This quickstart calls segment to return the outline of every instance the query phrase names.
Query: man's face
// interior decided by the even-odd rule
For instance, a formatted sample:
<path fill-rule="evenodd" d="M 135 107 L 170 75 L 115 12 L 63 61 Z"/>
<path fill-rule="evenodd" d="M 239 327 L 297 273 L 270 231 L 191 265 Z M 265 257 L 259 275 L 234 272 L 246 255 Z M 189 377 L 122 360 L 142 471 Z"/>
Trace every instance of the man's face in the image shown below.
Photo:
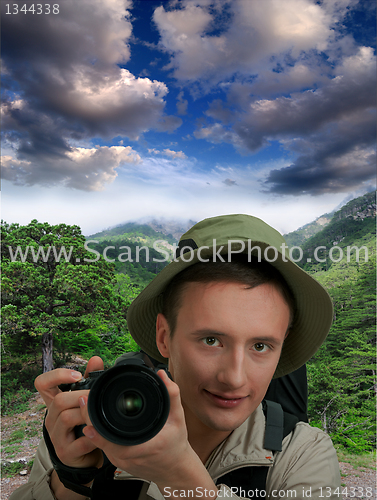
<path fill-rule="evenodd" d="M 221 433 L 230 432 L 243 423 L 262 401 L 277 366 L 289 321 L 289 308 L 279 292 L 274 286 L 266 284 L 250 289 L 239 283 L 189 283 L 182 294 L 182 304 L 178 312 L 175 332 L 171 339 L 165 316 L 159 315 L 157 322 L 157 343 L 162 355 L 169 358 L 169 369 L 173 379 L 179 386 L 188 429 L 194 431 L 217 431 Z"/>

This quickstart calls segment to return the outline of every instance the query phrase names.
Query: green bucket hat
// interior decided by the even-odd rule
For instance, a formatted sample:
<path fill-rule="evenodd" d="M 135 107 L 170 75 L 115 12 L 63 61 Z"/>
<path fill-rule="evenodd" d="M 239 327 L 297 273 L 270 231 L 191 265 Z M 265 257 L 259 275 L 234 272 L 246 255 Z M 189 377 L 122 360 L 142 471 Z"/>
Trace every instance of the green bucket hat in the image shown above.
<path fill-rule="evenodd" d="M 150 356 L 164 363 L 168 361 L 159 354 L 155 339 L 156 332 L 155 328 L 157 314 L 162 310 L 162 294 L 174 276 L 191 265 L 209 258 L 213 260 L 226 260 L 234 253 L 246 253 L 266 260 L 279 271 L 286 281 L 294 296 L 296 304 L 296 312 L 293 325 L 284 343 L 281 356 L 274 377 L 277 378 L 296 370 L 311 358 L 325 340 L 333 320 L 333 309 L 331 300 L 326 290 L 315 280 L 290 259 L 287 245 L 281 234 L 260 219 L 248 215 L 232 214 L 205 219 L 192 227 L 181 237 L 176 258 L 161 271 L 131 304 L 127 316 L 129 330 L 136 343 Z"/>

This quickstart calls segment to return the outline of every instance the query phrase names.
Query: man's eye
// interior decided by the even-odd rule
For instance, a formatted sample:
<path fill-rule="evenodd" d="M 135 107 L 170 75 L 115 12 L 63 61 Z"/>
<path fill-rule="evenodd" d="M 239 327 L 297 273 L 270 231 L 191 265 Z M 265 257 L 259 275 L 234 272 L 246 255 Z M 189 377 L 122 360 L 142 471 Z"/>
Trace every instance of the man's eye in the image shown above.
<path fill-rule="evenodd" d="M 203 341 L 206 345 L 210 346 L 214 346 L 215 345 L 219 342 L 218 339 L 217 339 L 213 337 L 207 337 L 203 339 Z"/>
<path fill-rule="evenodd" d="M 267 345 L 263 343 L 257 343 L 255 344 L 254 345 L 254 349 L 258 352 L 264 352 L 268 349 L 268 345 Z"/>

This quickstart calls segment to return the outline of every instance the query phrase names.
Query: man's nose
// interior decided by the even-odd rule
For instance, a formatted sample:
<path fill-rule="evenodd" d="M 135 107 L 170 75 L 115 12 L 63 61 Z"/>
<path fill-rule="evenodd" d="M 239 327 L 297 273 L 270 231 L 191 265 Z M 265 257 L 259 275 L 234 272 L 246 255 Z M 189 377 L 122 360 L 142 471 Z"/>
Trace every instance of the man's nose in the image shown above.
<path fill-rule="evenodd" d="M 218 373 L 218 381 L 223 384 L 227 386 L 228 389 L 235 390 L 243 387 L 246 383 L 247 378 L 246 371 L 246 362 L 244 349 L 232 349 L 226 354 L 221 362 Z"/>

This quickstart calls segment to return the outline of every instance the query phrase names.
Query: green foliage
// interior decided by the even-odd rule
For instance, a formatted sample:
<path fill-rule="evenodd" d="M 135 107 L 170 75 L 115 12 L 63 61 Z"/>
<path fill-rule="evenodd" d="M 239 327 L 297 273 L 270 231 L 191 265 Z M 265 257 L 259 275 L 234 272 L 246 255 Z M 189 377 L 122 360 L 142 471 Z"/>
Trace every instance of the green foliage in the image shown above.
<path fill-rule="evenodd" d="M 88 360 L 92 355 L 100 355 L 108 368 L 122 352 L 139 349 L 129 334 L 125 319 L 127 310 L 132 301 L 160 268 L 147 267 L 146 262 L 107 263 L 102 257 L 96 262 L 85 262 L 84 258 L 93 260 L 93 254 L 84 249 L 85 240 L 77 226 L 51 226 L 33 221 L 29 226 L 3 225 L 3 308 L 3 373 L 3 413 L 24 411 L 25 404 L 33 389 L 33 379 L 41 372 L 40 359 L 36 354 L 40 350 L 41 340 L 46 332 L 54 332 L 54 366 L 63 366 L 76 354 Z M 375 372 L 375 275 L 375 218 L 368 213 L 374 195 L 367 195 L 343 207 L 323 229 L 308 239 L 305 235 L 304 259 L 311 254 L 316 246 L 325 246 L 327 256 L 334 243 L 345 251 L 347 245 L 366 247 L 369 261 L 365 261 L 363 252 L 357 260 L 355 250 L 348 261 L 344 258 L 338 262 L 310 263 L 304 262 L 300 264 L 328 289 L 334 304 L 334 322 L 326 342 L 308 363 L 309 411 L 310 424 L 321 428 L 328 432 L 340 452 L 365 456 L 375 447 Z M 143 234 L 142 229 L 128 228 L 127 240 L 125 228 L 95 236 L 102 244 L 92 247 L 101 253 L 105 246 L 115 245 L 115 253 L 107 252 L 110 258 L 118 256 L 119 246 L 135 244 L 153 245 L 153 234 Z M 67 248 L 73 247 L 69 259 L 39 259 L 37 264 L 29 257 L 23 262 L 11 262 L 8 246 L 14 250 L 19 244 L 24 251 L 27 245 L 47 249 L 50 244 L 59 249 L 63 243 Z M 355 216 L 359 210 L 366 210 L 367 216 L 363 220 Z M 162 258 L 150 252 L 150 257 Z M 126 268 L 128 276 L 122 273 Z"/>
<path fill-rule="evenodd" d="M 55 355 L 57 360 L 60 359 L 61 363 L 68 360 L 64 358 L 64 354 L 68 352 L 77 354 L 86 360 L 93 356 L 100 356 L 104 361 L 106 367 L 111 366 L 119 356 L 120 353 L 132 351 L 137 351 L 140 349 L 130 335 L 128 331 L 111 329 L 104 325 L 99 324 L 79 333 L 67 333 L 59 338 L 55 343 Z"/>
<path fill-rule="evenodd" d="M 167 235 L 161 232 L 156 231 L 147 225 L 141 225 L 134 223 L 127 223 L 111 229 L 104 230 L 87 238 L 87 246 L 93 252 L 91 256 L 95 257 L 94 250 L 103 255 L 106 248 L 106 258 L 114 260 L 114 264 L 116 272 L 126 274 L 130 277 L 133 283 L 136 283 L 144 287 L 152 280 L 154 276 L 162 270 L 173 257 L 173 251 L 177 241 L 171 234 Z"/>
<path fill-rule="evenodd" d="M 30 460 L 26 466 L 24 463 L 16 462 L 6 462 L 1 464 L 1 477 L 3 478 L 12 477 L 16 475 L 21 471 L 26 469 L 26 470 L 30 471 L 33 465 L 34 460 Z"/>
<path fill-rule="evenodd" d="M 17 462 L 9 462 L 1 465 L 1 474 L 2 478 L 11 477 L 15 476 L 17 474 L 22 470 L 25 469 L 25 465 L 21 463 Z"/>
<path fill-rule="evenodd" d="M 104 239 L 95 243 L 92 241 L 87 241 L 87 246 L 92 254 L 92 260 L 99 255 L 104 255 L 107 260 L 113 263 L 116 272 L 126 274 L 131 278 L 133 282 L 143 285 L 147 284 L 152 280 L 155 275 L 163 269 L 171 258 L 171 255 L 168 255 L 167 250 L 160 247 L 167 253 L 163 254 L 156 250 L 152 246 L 153 242 L 136 242 L 119 237 L 114 237 L 114 239 Z"/>
<path fill-rule="evenodd" d="M 16 389 L 13 387 L 9 392 L 2 387 L 3 395 L 2 393 L 1 411 L 2 415 L 15 415 L 21 413 L 25 411 L 29 408 L 29 400 L 33 393 L 31 390 L 24 388 L 19 388 L 19 383 L 19 382 L 14 379 L 15 384 L 18 388 Z"/>
<path fill-rule="evenodd" d="M 117 242 L 125 240 L 136 242 L 142 242 L 152 247 L 154 241 L 161 240 L 165 240 L 172 245 L 177 241 L 175 239 L 171 234 L 167 235 L 161 232 L 157 231 L 145 224 L 130 223 L 120 225 L 114 228 L 105 230 L 90 236 L 88 239 L 93 239 L 101 241 L 106 240 Z"/>
<path fill-rule="evenodd" d="M 364 231 L 353 232 L 353 221 L 348 221 L 349 232 L 355 236 L 351 244 L 358 247 L 365 246 L 368 251 L 368 261 L 357 261 L 356 254 L 352 255 L 350 261 L 343 260 L 332 264 L 326 272 L 319 272 L 313 275 L 329 292 L 334 304 L 334 321 L 327 340 L 308 364 L 309 404 L 310 423 L 323 429 L 330 434 L 334 443 L 352 453 L 360 454 L 374 449 L 376 440 L 376 414 L 375 407 L 376 375 L 375 320 L 376 316 L 375 287 L 376 268 L 375 263 L 375 239 L 370 230 L 373 224 L 362 220 Z M 349 237 L 344 237 L 345 244 L 350 241 Z M 374 225 L 376 218 L 370 218 Z"/>
<path fill-rule="evenodd" d="M 125 318 L 130 299 L 118 292 L 119 284 L 116 279 L 113 265 L 102 258 L 94 262 L 90 253 L 85 247 L 85 239 L 78 226 L 69 226 L 62 224 L 52 226 L 46 223 L 40 223 L 34 220 L 27 226 L 2 224 L 3 286 L 2 331 L 3 348 L 6 352 L 19 353 L 32 350 L 42 343 L 42 351 L 46 359 L 52 355 L 52 336 L 56 339 L 72 333 L 82 335 L 95 324 L 99 322 L 110 330 L 125 331 Z M 51 361 L 47 370 L 53 366 Z M 15 259 L 16 251 L 19 258 Z"/>
<path fill-rule="evenodd" d="M 68 353 L 74 353 L 88 360 L 92 355 L 100 356 L 104 361 L 106 366 L 111 366 L 118 357 L 120 353 L 132 351 L 138 351 L 139 347 L 132 338 L 125 323 L 120 324 L 108 322 L 104 323 L 100 318 L 94 318 L 89 328 L 81 332 L 70 331 L 66 332 L 58 337 L 55 342 L 55 350 L 54 354 L 59 365 L 65 364 L 70 358 L 65 355 Z M 115 276 L 114 292 L 123 298 L 126 309 L 140 292 L 140 288 L 131 282 L 131 278 L 126 275 L 120 274 Z"/>
<path fill-rule="evenodd" d="M 366 452 L 361 454 L 355 455 L 348 452 L 343 448 L 336 446 L 336 449 L 339 462 L 351 463 L 354 468 L 369 469 L 376 470 L 376 451 L 370 452 Z"/>
<path fill-rule="evenodd" d="M 16 430 L 13 432 L 12 433 L 10 437 L 6 442 L 9 444 L 19 443 L 22 442 L 25 437 L 25 433 L 24 431 L 19 429 L 20 430 Z"/>
<path fill-rule="evenodd" d="M 1 390 L 1 406 L 2 414 L 15 414 L 24 411 L 28 406 L 28 399 L 35 390 L 34 385 L 34 379 L 41 373 L 40 360 L 30 352 L 22 354 L 14 354 L 5 352 L 2 357 Z"/>

